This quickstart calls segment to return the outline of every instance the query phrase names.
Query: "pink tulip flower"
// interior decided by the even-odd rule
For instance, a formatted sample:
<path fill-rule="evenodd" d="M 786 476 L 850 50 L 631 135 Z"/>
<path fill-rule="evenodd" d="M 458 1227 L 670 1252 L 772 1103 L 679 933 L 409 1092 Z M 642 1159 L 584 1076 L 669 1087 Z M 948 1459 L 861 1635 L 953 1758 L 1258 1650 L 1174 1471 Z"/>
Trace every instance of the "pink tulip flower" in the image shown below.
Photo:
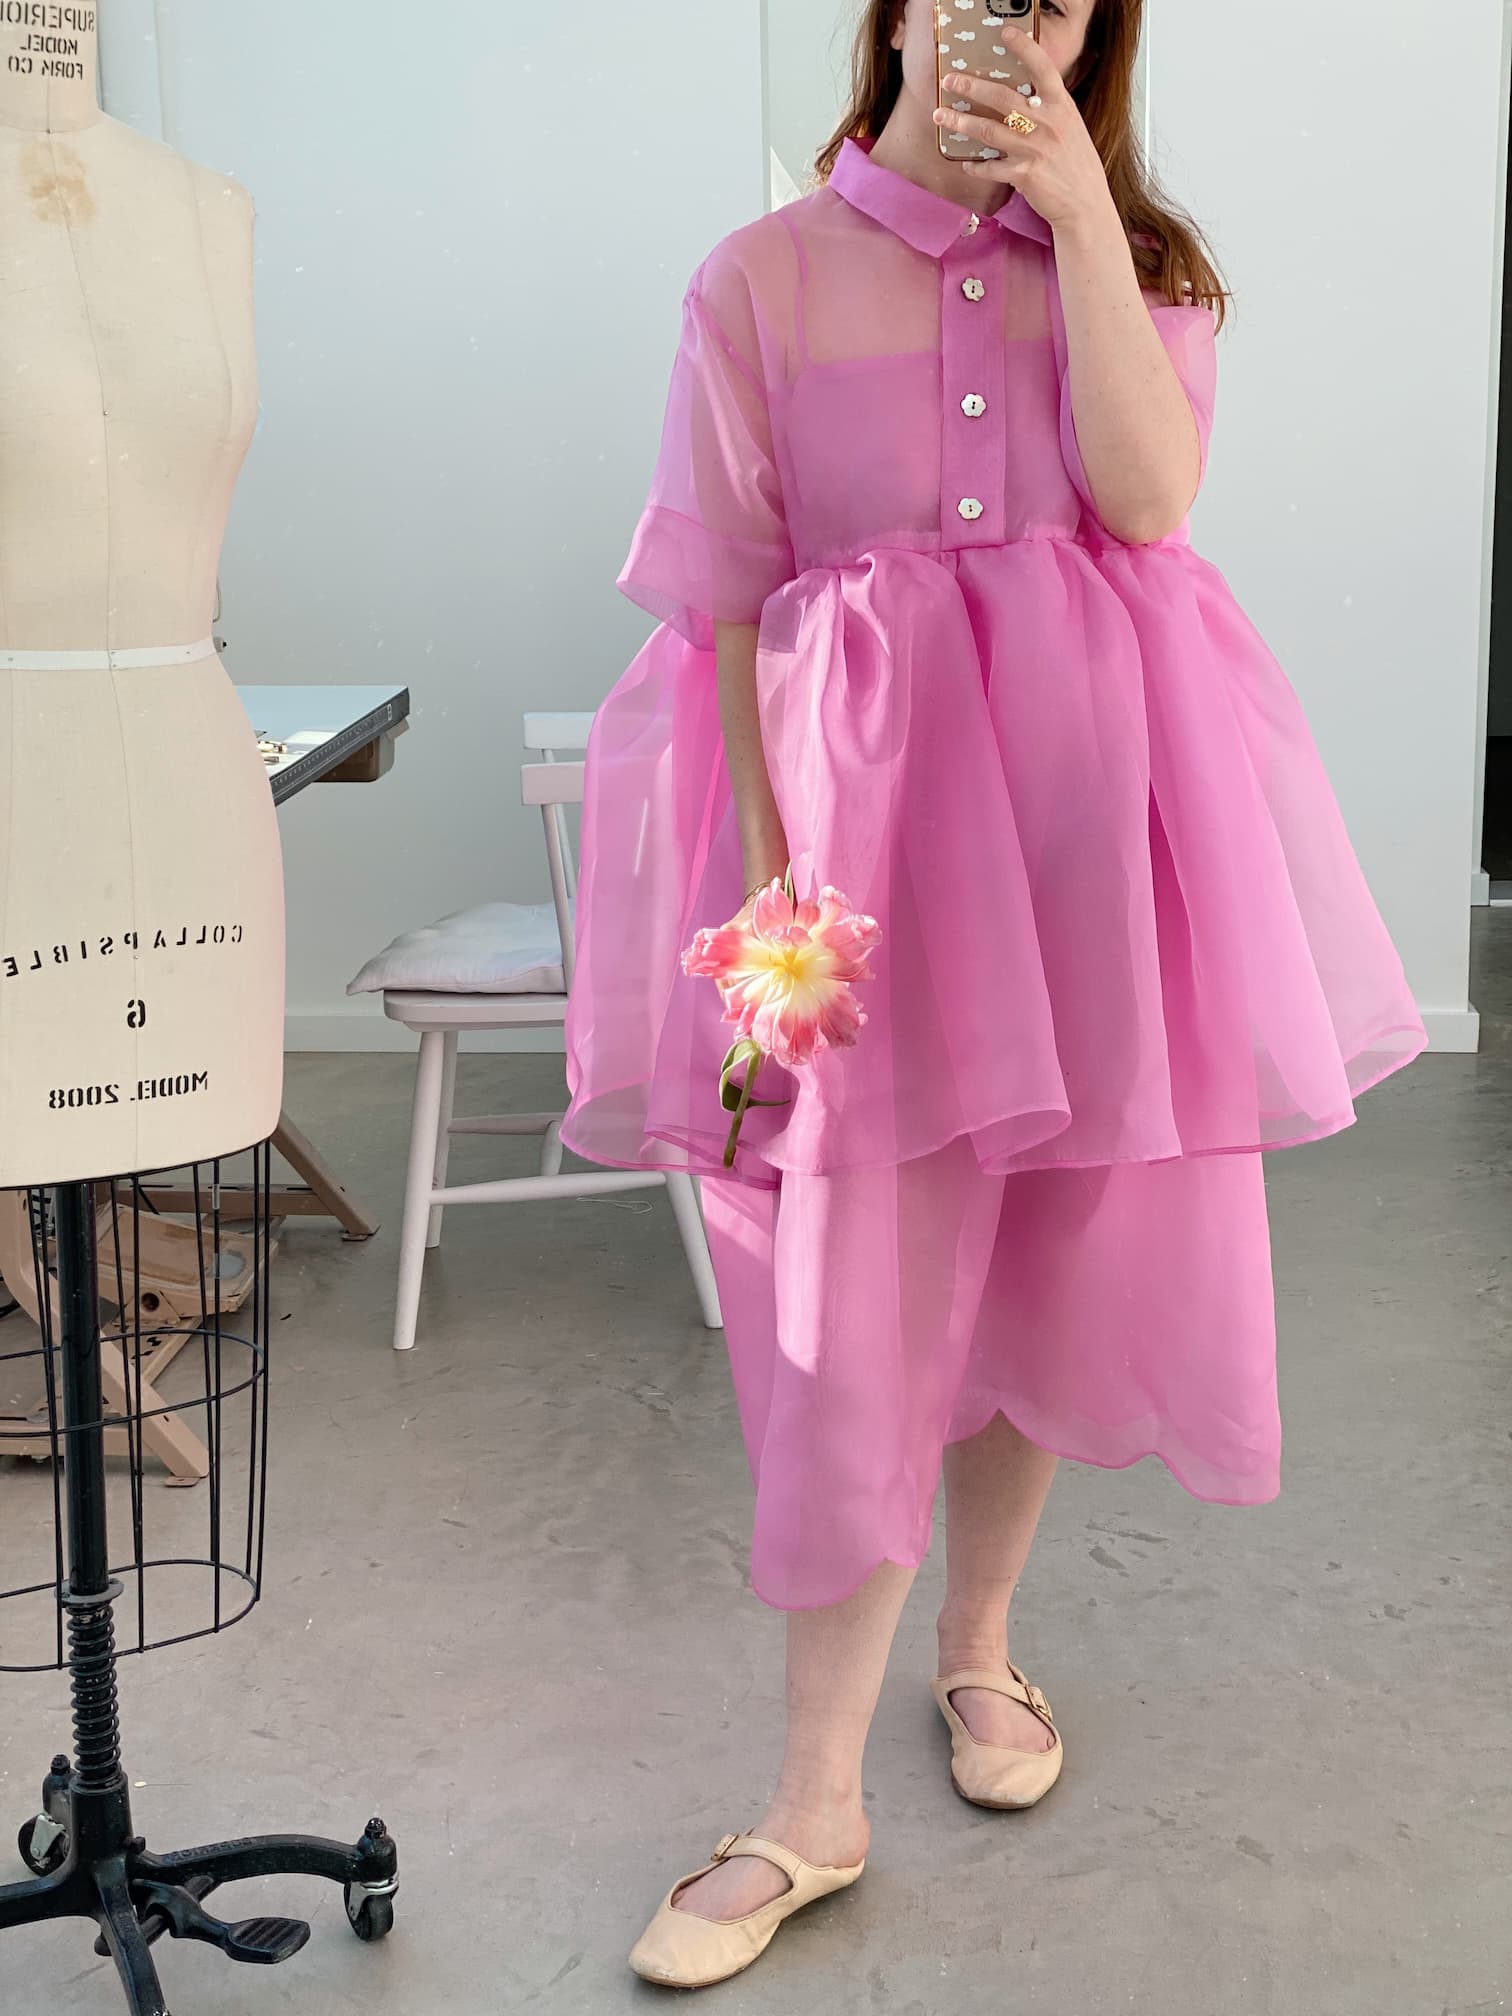
<path fill-rule="evenodd" d="M 710 978 L 719 986 L 725 1017 L 739 1035 L 724 1063 L 720 1081 L 722 1104 L 736 1115 L 724 1161 L 730 1167 L 745 1109 L 754 1102 L 751 1095 L 760 1062 L 769 1055 L 788 1069 L 808 1063 L 823 1049 L 853 1046 L 867 1018 L 851 987 L 873 976 L 866 960 L 882 939 L 878 922 L 855 911 L 847 898 L 831 886 L 822 887 L 817 900 L 796 901 L 790 868 L 786 881 L 776 879 L 756 897 L 749 923 L 701 929 L 682 956 L 683 969 L 689 976 Z M 733 1085 L 733 1073 L 743 1062 L 747 1067 L 743 1088 Z"/>

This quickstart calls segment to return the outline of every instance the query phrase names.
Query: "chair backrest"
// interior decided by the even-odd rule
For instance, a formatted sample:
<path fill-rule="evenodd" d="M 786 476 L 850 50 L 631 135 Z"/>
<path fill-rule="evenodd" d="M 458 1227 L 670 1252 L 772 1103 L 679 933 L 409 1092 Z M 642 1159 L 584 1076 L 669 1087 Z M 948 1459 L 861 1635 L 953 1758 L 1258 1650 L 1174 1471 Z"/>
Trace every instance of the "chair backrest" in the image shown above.
<path fill-rule="evenodd" d="M 594 715 L 590 712 L 564 712 L 536 711 L 524 715 L 524 747 L 548 760 L 554 760 L 556 750 L 581 751 L 586 749 Z"/>
<path fill-rule="evenodd" d="M 523 716 L 524 747 L 548 763 L 555 763 L 558 750 L 585 751 L 595 716 L 589 712 L 530 711 Z M 558 830 L 566 872 L 568 895 L 575 900 L 577 883 L 576 863 L 573 858 L 565 807 L 557 807 L 552 815 Z"/>
<path fill-rule="evenodd" d="M 556 911 L 566 992 L 572 989 L 575 964 L 575 936 L 573 906 L 576 894 L 576 873 L 566 828 L 565 807 L 583 801 L 585 769 L 584 761 L 527 762 L 521 766 L 522 802 L 541 808 L 554 907 Z"/>

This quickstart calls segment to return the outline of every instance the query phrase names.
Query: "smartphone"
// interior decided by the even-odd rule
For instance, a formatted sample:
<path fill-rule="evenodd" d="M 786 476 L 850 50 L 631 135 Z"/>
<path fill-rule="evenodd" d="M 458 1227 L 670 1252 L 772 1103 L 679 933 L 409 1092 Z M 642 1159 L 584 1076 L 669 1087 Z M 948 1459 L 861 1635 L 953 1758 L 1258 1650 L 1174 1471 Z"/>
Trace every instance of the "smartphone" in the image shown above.
<path fill-rule="evenodd" d="M 937 0 L 938 95 L 941 107 L 980 112 L 981 108 L 951 89 L 952 80 L 965 71 L 1019 88 L 1031 83 L 1025 70 L 1010 56 L 999 31 L 1006 25 L 1016 26 L 1040 40 L 1042 0 Z M 940 153 L 948 159 L 960 161 L 993 159 L 996 152 L 974 139 L 942 127 L 938 129 Z"/>

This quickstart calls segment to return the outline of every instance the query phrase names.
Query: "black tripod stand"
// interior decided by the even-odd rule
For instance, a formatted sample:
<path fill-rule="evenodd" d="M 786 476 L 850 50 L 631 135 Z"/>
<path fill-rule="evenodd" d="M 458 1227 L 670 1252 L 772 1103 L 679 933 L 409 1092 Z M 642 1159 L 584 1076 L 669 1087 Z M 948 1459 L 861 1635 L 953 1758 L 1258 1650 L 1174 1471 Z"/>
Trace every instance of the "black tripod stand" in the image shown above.
<path fill-rule="evenodd" d="M 57 1594 L 66 1617 L 75 1755 L 56 1758 L 43 1788 L 41 1813 L 21 1831 L 21 1854 L 37 1880 L 0 1888 L 0 1931 L 59 1918 L 91 1919 L 100 1930 L 96 1951 L 114 1958 L 133 2016 L 168 2016 L 150 1948 L 162 1935 L 208 1942 L 236 1961 L 275 1965 L 299 1951 L 310 1935 L 302 1921 L 266 1917 L 224 1923 L 205 1910 L 205 1900 L 219 1885 L 277 1873 L 323 1877 L 344 1885 L 347 1916 L 358 1938 L 374 1941 L 392 1929 L 398 1854 L 381 1821 L 373 1819 L 356 1847 L 295 1835 L 240 1840 L 175 1853 L 153 1854 L 134 1832 L 119 1740 L 113 1607 L 123 1586 L 111 1576 L 107 1546 L 106 1432 L 119 1436 L 123 1423 L 107 1420 L 103 1402 L 96 1196 L 92 1185 L 71 1183 L 56 1190 L 56 1279 L 60 1340 L 61 1434 L 66 1473 L 67 1573 Z"/>

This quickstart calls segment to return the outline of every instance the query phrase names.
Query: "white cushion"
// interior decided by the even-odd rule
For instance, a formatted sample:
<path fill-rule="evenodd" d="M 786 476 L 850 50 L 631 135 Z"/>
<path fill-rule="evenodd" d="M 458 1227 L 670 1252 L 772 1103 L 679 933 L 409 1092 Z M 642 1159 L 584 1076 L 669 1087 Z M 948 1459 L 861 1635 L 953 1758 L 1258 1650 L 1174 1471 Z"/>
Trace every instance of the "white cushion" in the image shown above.
<path fill-rule="evenodd" d="M 533 905 L 499 902 L 471 908 L 402 935 L 368 962 L 347 987 L 348 994 L 400 990 L 466 994 L 561 993 L 565 991 L 556 911 L 552 903 Z"/>

